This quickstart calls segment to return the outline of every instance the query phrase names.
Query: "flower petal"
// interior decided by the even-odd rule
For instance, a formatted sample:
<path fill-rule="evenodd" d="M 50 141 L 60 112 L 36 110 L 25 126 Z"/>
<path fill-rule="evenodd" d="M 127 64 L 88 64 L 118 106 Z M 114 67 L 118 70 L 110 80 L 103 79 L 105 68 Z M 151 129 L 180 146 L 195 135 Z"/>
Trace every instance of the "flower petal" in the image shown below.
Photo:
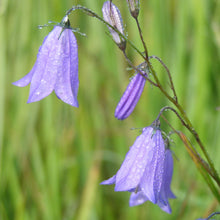
<path fill-rule="evenodd" d="M 59 98 L 63 101 L 73 106 L 78 107 L 77 95 L 78 91 L 79 84 L 78 77 L 78 53 L 77 42 L 72 30 L 68 29 L 65 29 L 62 34 L 60 38 L 61 44 L 62 42 L 62 50 L 60 54 L 60 65 L 58 69 L 57 76 L 57 78 L 55 86 L 55 92 L 58 97 Z"/>
<path fill-rule="evenodd" d="M 114 184 L 116 180 L 116 175 L 112 176 L 114 177 L 109 178 L 109 179 L 102 182 L 99 184 L 105 185 Z"/>
<path fill-rule="evenodd" d="M 141 191 L 140 191 L 136 193 L 134 192 L 132 192 L 130 198 L 129 202 L 129 206 L 136 206 L 141 204 L 147 201 L 148 199 L 146 195 Z"/>
<path fill-rule="evenodd" d="M 153 147 L 154 143 L 152 142 L 151 135 L 153 131 L 153 127 L 148 127 L 144 129 L 142 134 L 138 137 L 137 138 L 133 145 L 130 149 L 126 156 L 124 161 L 121 166 L 116 175 L 116 182 L 115 191 L 126 191 L 131 190 L 137 187 L 145 171 L 147 162 L 148 160 L 152 160 L 151 148 Z"/>
<path fill-rule="evenodd" d="M 54 28 L 49 34 L 40 49 L 38 55 L 35 69 L 31 82 L 29 100 L 28 98 L 28 103 L 33 102 L 39 101 L 40 100 L 47 96 L 53 91 L 57 76 L 57 72 L 60 65 L 61 40 L 60 42 L 59 38 L 60 34 L 62 30 L 63 29 L 59 26 L 55 26 Z"/>
<path fill-rule="evenodd" d="M 161 189 L 159 193 L 158 201 L 158 205 L 165 211 L 164 209 L 165 209 L 171 213 L 171 210 L 168 199 L 171 198 L 173 199 L 176 198 L 172 191 L 171 192 L 170 186 L 172 178 L 173 170 L 173 162 L 172 153 L 168 148 L 165 152 L 164 169 L 163 180 Z"/>
<path fill-rule="evenodd" d="M 145 171 L 142 178 L 140 182 L 140 188 L 149 199 L 152 203 L 157 203 L 158 196 L 162 183 L 163 174 L 164 168 L 164 154 L 165 148 L 163 139 L 160 130 L 156 130 L 156 132 L 152 137 L 154 145 L 151 149 L 153 156 L 152 155 L 152 160 L 148 160 L 147 162 Z"/>
<path fill-rule="evenodd" d="M 11 83 L 14 85 L 20 87 L 24 87 L 28 85 L 31 81 L 36 67 L 36 64 L 35 64 L 32 69 L 29 73 L 19 80 L 15 82 Z"/>
<path fill-rule="evenodd" d="M 31 81 L 36 68 L 36 62 L 33 67 L 29 73 L 19 80 L 15 82 L 12 83 L 13 85 L 21 87 L 27 86 Z M 41 45 L 43 45 L 46 40 L 48 36 L 47 35 L 44 39 L 43 44 Z M 39 51 L 37 57 L 38 57 L 41 50 L 42 46 L 39 48 Z"/>
<path fill-rule="evenodd" d="M 164 176 L 164 190 L 166 191 L 166 195 L 168 198 L 175 199 L 176 197 L 171 190 L 170 186 L 171 184 L 173 172 L 173 160 L 172 153 L 170 149 L 167 149 L 165 153 L 165 160 L 164 164 L 165 163 L 164 167 L 165 171 Z"/>
<path fill-rule="evenodd" d="M 172 210 L 170 206 L 169 202 L 166 204 L 160 203 L 160 202 L 156 204 L 164 211 L 170 214 L 171 214 Z"/>

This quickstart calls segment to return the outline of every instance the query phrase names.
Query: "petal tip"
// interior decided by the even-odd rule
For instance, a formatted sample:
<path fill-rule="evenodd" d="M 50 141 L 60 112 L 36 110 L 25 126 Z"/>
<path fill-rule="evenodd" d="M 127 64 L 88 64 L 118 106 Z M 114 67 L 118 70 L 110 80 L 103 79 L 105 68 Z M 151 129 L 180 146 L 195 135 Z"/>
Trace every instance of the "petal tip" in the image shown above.
<path fill-rule="evenodd" d="M 101 182 L 100 185 L 110 185 L 115 183 L 116 178 L 115 174 L 114 176 L 108 179 Z"/>

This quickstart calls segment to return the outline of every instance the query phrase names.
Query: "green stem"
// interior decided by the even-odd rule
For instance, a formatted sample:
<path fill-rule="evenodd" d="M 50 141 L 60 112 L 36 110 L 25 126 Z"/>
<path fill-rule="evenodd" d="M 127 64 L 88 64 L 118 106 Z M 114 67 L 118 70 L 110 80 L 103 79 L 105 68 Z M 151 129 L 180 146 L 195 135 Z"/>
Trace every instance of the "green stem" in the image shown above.
<path fill-rule="evenodd" d="M 165 69 L 168 75 L 170 83 L 171 90 L 173 91 L 174 99 L 177 103 L 178 101 L 177 96 L 174 86 L 171 74 L 168 68 L 160 58 L 154 55 L 153 55 L 149 57 L 149 59 L 153 58 L 158 60 L 162 65 Z"/>
<path fill-rule="evenodd" d="M 200 172 L 203 176 L 210 189 L 215 196 L 215 197 L 218 201 L 220 204 L 220 195 L 217 188 L 215 186 L 212 180 L 208 174 L 209 173 L 205 172 L 205 169 L 204 171 L 202 166 L 200 169 L 199 167 L 200 171 Z"/>
<path fill-rule="evenodd" d="M 147 47 L 143 38 L 143 35 L 141 29 L 140 24 L 137 17 L 135 18 L 139 33 L 139 35 L 141 39 L 141 41 L 143 45 L 146 57 L 144 58 L 148 60 L 149 59 L 148 54 L 148 52 Z"/>
<path fill-rule="evenodd" d="M 67 17 L 71 12 L 76 10 L 78 9 L 82 11 L 88 15 L 92 17 L 95 17 L 96 18 L 112 29 L 122 38 L 139 54 L 144 60 L 145 58 L 145 57 L 139 49 L 125 36 L 121 33 L 118 29 L 111 25 L 107 22 L 101 17 L 97 14 L 91 10 L 83 6 L 80 5 L 74 6 L 66 12 Z"/>
<path fill-rule="evenodd" d="M 132 63 L 125 52 L 124 50 L 123 53 L 123 54 L 125 58 L 128 63 L 134 70 L 140 74 L 147 80 L 151 83 L 151 85 L 155 86 L 156 88 L 157 86 L 157 84 L 153 82 L 153 81 L 149 79 L 148 75 L 142 73 L 140 69 L 132 64 Z"/>
<path fill-rule="evenodd" d="M 199 154 L 197 152 L 187 138 L 183 133 L 178 131 L 173 128 L 171 124 L 167 121 L 165 117 L 162 116 L 166 122 L 180 138 L 186 147 L 187 150 L 197 168 L 204 178 L 206 182 L 213 194 L 220 203 L 220 195 L 216 187 L 213 183 L 212 179 L 209 177 L 211 177 L 215 180 L 216 180 L 210 168 L 206 163 L 207 162 L 203 161 Z"/>
<path fill-rule="evenodd" d="M 143 44 L 145 48 L 146 58 L 140 51 L 130 40 L 114 27 L 108 23 L 102 18 L 98 15 L 89 9 L 85 7 L 78 5 L 71 8 L 71 9 L 67 11 L 66 15 L 68 15 L 73 11 L 77 9 L 81 10 L 88 15 L 96 18 L 101 21 L 116 32 L 117 32 L 119 36 L 125 40 L 146 62 L 156 82 L 157 87 L 160 89 L 163 94 L 167 97 L 169 101 L 174 104 L 181 114 L 183 119 L 185 120 L 185 126 L 193 135 L 201 149 L 208 162 L 209 165 L 213 173 L 213 175 L 212 175 L 219 186 L 220 186 L 220 179 L 218 174 L 211 159 L 208 154 L 208 153 L 202 143 L 198 134 L 193 127 L 191 122 L 187 116 L 182 106 L 178 103 L 177 98 L 174 97 L 174 98 L 169 95 L 163 87 L 160 82 L 154 69 L 149 61 L 148 56 L 146 44 L 145 44 L 141 33 L 141 29 L 139 25 L 138 26 L 139 32 L 141 35 L 141 39 Z"/>
<path fill-rule="evenodd" d="M 174 101 L 173 103 L 177 108 L 180 112 L 182 116 L 187 124 L 188 125 L 187 128 L 193 135 L 201 149 L 207 160 L 210 167 L 211 167 L 213 174 L 214 178 L 215 176 L 215 181 L 216 181 L 219 187 L 220 187 L 220 180 L 219 176 L 209 155 L 207 151 L 203 145 L 198 134 L 192 125 L 191 121 L 188 118 L 185 112 L 180 104 Z"/>
<path fill-rule="evenodd" d="M 219 187 L 220 185 L 220 180 L 219 176 L 209 155 L 207 151 L 203 145 L 200 138 L 198 134 L 194 128 L 191 122 L 187 116 L 186 113 L 181 105 L 173 98 L 167 93 L 160 83 L 156 73 L 153 68 L 149 60 L 145 59 L 154 78 L 156 82 L 157 86 L 166 97 L 174 104 L 181 114 L 183 119 L 184 119 L 187 126 L 185 126 L 193 135 L 201 149 L 206 159 L 207 159 L 208 163 L 212 170 L 214 178 Z"/>

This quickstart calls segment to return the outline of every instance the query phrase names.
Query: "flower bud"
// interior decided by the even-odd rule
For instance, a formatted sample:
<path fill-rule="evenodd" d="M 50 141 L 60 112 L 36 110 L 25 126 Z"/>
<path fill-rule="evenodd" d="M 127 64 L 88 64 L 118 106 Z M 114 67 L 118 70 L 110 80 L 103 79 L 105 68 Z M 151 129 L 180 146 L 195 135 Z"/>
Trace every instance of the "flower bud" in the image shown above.
<path fill-rule="evenodd" d="M 112 2 L 108 1 L 106 1 L 103 5 L 102 9 L 103 15 L 104 20 L 117 29 L 123 36 L 124 34 L 124 30 L 122 18 L 119 10 Z M 109 27 L 108 27 L 111 34 L 115 42 L 119 47 L 121 50 L 125 50 L 126 46 L 126 40 L 119 36 L 119 35 L 116 31 Z"/>
<path fill-rule="evenodd" d="M 148 76 L 149 71 L 146 63 L 144 62 L 139 65 L 138 68 L 140 71 L 141 72 L 136 72 L 137 74 L 133 77 L 132 78 L 127 87 L 116 108 L 115 113 L 115 117 L 119 120 L 123 120 L 129 116 L 133 111 L 139 100 L 144 89 L 145 84 L 146 80 L 146 76 L 147 78 Z"/>
<path fill-rule="evenodd" d="M 146 80 L 143 75 L 142 75 L 139 73 L 137 73 L 132 79 L 128 85 L 116 108 L 115 113 L 115 117 L 119 120 L 123 120 L 129 116 L 133 111 L 139 100 L 144 89 L 145 84 Z"/>
<path fill-rule="evenodd" d="M 136 18 L 138 17 L 140 6 L 140 1 L 138 0 L 127 0 L 130 12 L 133 17 Z"/>

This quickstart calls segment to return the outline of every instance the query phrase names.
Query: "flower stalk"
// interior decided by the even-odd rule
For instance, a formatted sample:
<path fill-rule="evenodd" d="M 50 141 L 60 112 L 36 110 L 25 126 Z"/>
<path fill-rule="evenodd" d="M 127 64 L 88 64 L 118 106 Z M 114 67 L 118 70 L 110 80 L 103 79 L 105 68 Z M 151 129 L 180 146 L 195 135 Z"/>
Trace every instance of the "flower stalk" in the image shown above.
<path fill-rule="evenodd" d="M 155 56 L 152 56 L 148 57 L 148 52 L 146 44 L 143 38 L 143 37 L 140 25 L 137 19 L 136 20 L 140 38 L 143 45 L 145 51 L 145 55 L 124 35 L 116 28 L 114 27 L 97 14 L 91 10 L 85 7 L 78 5 L 73 7 L 67 11 L 66 15 L 68 15 L 73 11 L 78 9 L 90 16 L 95 17 L 106 25 L 113 30 L 132 47 L 145 61 L 147 63 L 149 70 L 153 77 L 155 81 L 154 83 L 151 79 L 150 83 L 155 86 L 159 88 L 159 89 L 171 103 L 173 103 L 180 113 L 181 117 L 184 122 L 183 126 L 184 125 L 194 137 L 199 146 L 203 153 L 212 171 L 215 180 L 218 185 L 220 186 L 220 179 L 218 174 L 211 159 L 200 138 L 198 134 L 192 124 L 185 111 L 181 105 L 179 104 L 176 92 L 174 88 L 173 80 L 170 72 L 168 68 L 163 62 L 162 60 Z M 167 72 L 172 90 L 174 94 L 174 97 L 171 97 L 166 90 L 161 84 L 156 72 L 150 62 L 150 58 L 154 58 L 158 60 L 163 66 Z M 124 50 L 123 53 L 130 66 L 135 70 L 137 70 L 131 63 Z"/>

